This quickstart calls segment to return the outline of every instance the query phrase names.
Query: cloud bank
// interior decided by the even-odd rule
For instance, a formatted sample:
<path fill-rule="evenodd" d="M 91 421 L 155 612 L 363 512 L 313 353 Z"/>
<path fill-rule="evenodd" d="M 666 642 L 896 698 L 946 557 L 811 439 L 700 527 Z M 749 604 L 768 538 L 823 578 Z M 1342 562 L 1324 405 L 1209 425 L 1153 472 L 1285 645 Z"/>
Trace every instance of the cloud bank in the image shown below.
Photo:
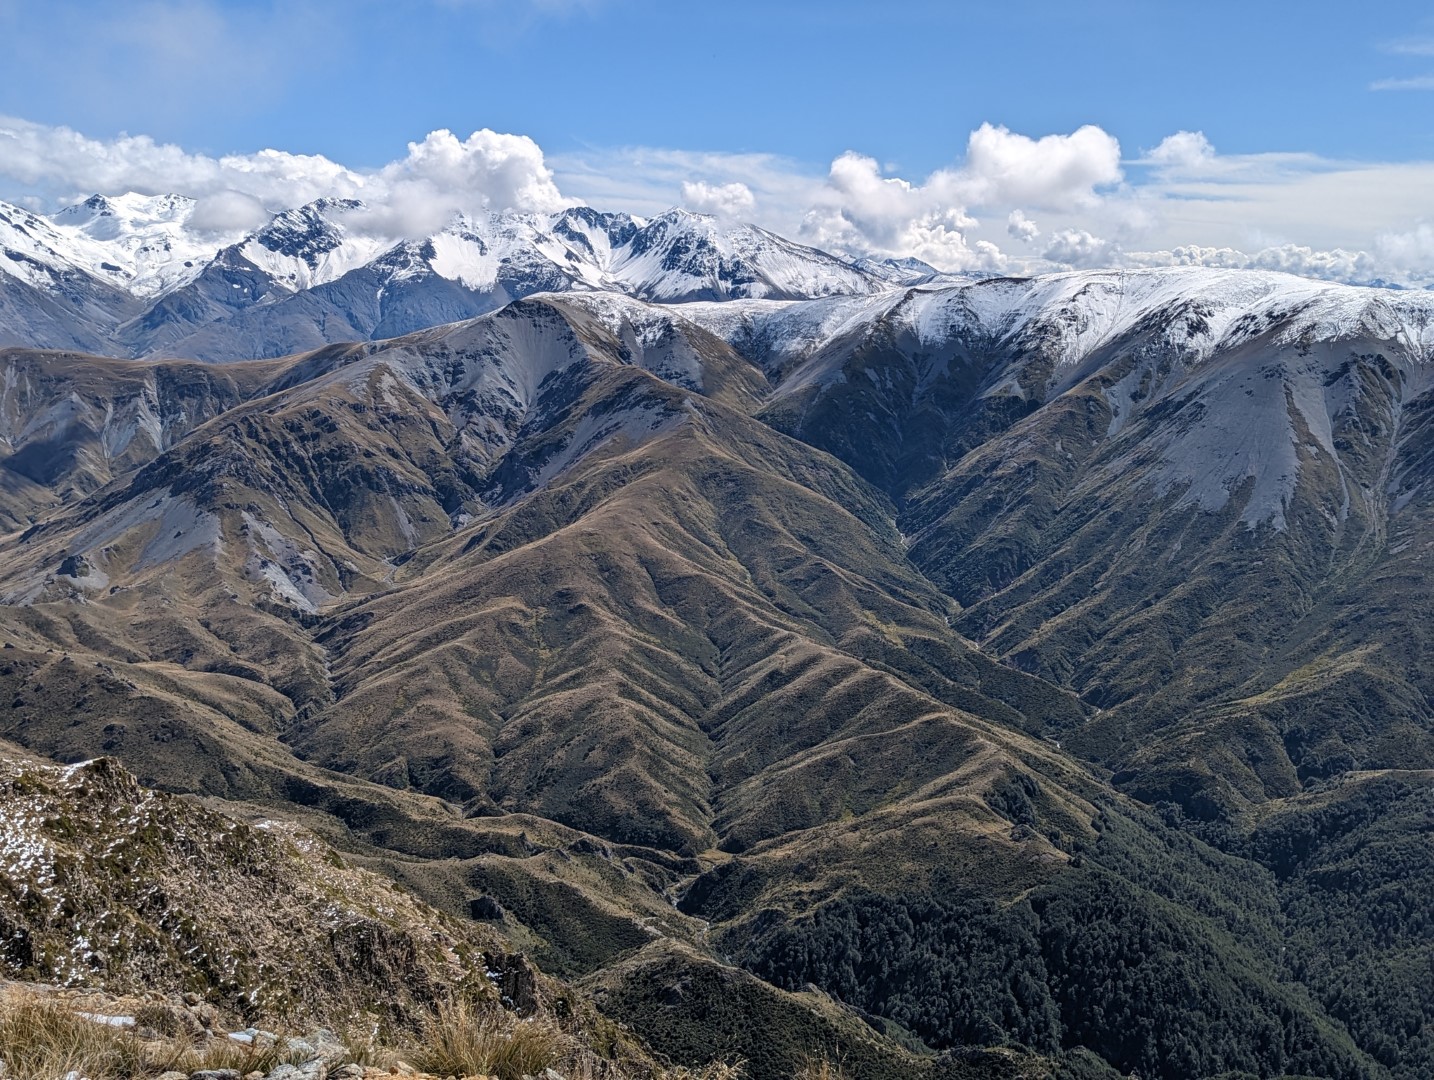
<path fill-rule="evenodd" d="M 348 218 L 351 226 L 393 236 L 424 236 L 442 227 L 456 212 L 479 213 L 489 210 L 547 213 L 573 203 L 561 195 L 540 147 L 528 137 L 480 130 L 461 140 L 448 130 L 438 130 L 407 146 L 407 155 L 373 171 L 352 170 L 323 156 L 296 154 L 273 149 L 218 157 L 197 154 L 142 136 L 123 135 L 111 140 L 92 139 L 65 127 L 49 127 L 11 118 L 0 118 L 0 174 L 31 190 L 31 197 L 61 204 L 78 200 L 92 193 L 179 193 L 198 199 L 195 224 L 220 231 L 254 226 L 275 212 L 326 197 L 361 199 L 370 210 Z"/>
<path fill-rule="evenodd" d="M 545 213 L 578 203 L 648 215 L 676 204 L 731 220 L 749 221 L 822 247 L 862 256 L 919 258 L 943 269 L 1025 273 L 1099 266 L 1200 265 L 1272 269 L 1335 280 L 1434 284 L 1434 231 L 1427 194 L 1434 186 L 1434 163 L 1387 164 L 1333 161 L 1302 154 L 1222 155 L 1202 131 L 1179 131 L 1132 157 L 1113 135 L 1096 126 L 1034 137 L 987 123 L 971 132 L 961 154 L 947 167 L 914 178 L 855 150 L 838 155 L 823 171 L 775 155 L 632 148 L 548 157 L 531 137 L 482 129 L 465 136 L 434 130 L 385 166 L 358 170 L 325 157 L 271 149 L 212 157 L 136 134 L 96 140 L 71 129 L 0 117 L 0 196 L 46 212 L 96 192 L 182 193 L 198 200 L 190 223 L 220 234 L 259 226 L 271 213 L 324 197 L 357 198 L 368 208 L 347 218 L 351 227 L 393 238 L 428 235 L 459 213 L 498 211 Z"/>

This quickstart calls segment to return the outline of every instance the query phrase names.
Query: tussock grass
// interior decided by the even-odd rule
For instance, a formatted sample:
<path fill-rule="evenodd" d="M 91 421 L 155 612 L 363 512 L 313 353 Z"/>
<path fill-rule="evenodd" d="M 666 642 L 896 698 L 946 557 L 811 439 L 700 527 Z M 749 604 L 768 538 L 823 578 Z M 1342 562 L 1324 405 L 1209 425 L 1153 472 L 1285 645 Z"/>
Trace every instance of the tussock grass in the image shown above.
<path fill-rule="evenodd" d="M 845 1080 L 845 1074 L 840 1065 L 822 1056 L 809 1055 L 796 1070 L 793 1075 L 793 1080 Z"/>
<path fill-rule="evenodd" d="M 75 1003 L 35 991 L 14 989 L 0 993 L 0 1080 L 62 1080 L 74 1074 L 89 1080 L 150 1080 L 166 1072 L 191 1073 L 202 1070 L 233 1070 L 241 1076 L 256 1072 L 266 1074 L 283 1063 L 303 1064 L 308 1055 L 289 1049 L 284 1040 L 258 1047 L 222 1037 L 167 1034 L 150 1037 L 88 1017 Z M 600 1058 L 547 1017 L 523 1019 L 492 1005 L 457 997 L 440 1003 L 423 1024 L 417 1039 L 401 1056 L 425 1074 L 519 1080 L 555 1066 L 570 1080 L 621 1080 L 627 1073 L 617 1062 Z M 371 1031 L 344 1033 L 348 1062 L 383 1067 L 398 1065 L 400 1054 Z M 650 1074 L 665 1080 L 741 1080 L 743 1065 L 715 1062 L 700 1068 L 678 1067 Z M 844 1080 L 840 1072 L 812 1072 L 796 1080 Z"/>
<path fill-rule="evenodd" d="M 423 1024 L 420 1042 L 409 1056 L 409 1063 L 421 1070 L 441 1076 L 495 1075 L 499 1080 L 519 1080 L 524 1076 L 534 1076 L 561 1060 L 572 1047 L 567 1036 L 551 1022 L 542 1018 L 520 1019 L 493 1008 L 475 1004 L 465 999 L 455 998 L 440 1003 L 435 1011 Z"/>
<path fill-rule="evenodd" d="M 282 1039 L 270 1047 L 257 1047 L 225 1038 L 216 1038 L 197 1044 L 167 1041 L 172 1053 L 159 1071 L 171 1070 L 188 1073 L 203 1070 L 233 1069 L 242 1076 L 252 1072 L 268 1073 L 281 1064 L 303 1064 L 308 1055 L 289 1050 Z"/>
<path fill-rule="evenodd" d="M 299 1063 L 303 1057 L 288 1050 L 282 1041 L 270 1047 L 256 1047 L 224 1038 L 208 1038 L 201 1042 L 182 1036 L 166 1036 L 155 1039 L 140 1038 L 133 1030 L 103 1023 L 81 1014 L 72 1004 L 27 991 L 12 990 L 0 995 L 0 1075 L 18 1080 L 62 1080 L 72 1073 L 90 1080 L 142 1080 L 171 1070 L 186 1073 L 207 1069 L 235 1069 L 242 1075 L 256 1071 L 267 1073 L 282 1063 Z"/>
<path fill-rule="evenodd" d="M 28 993 L 12 991 L 0 996 L 0 1061 L 6 1066 L 4 1075 L 34 1080 L 62 1080 L 70 1072 L 96 1080 L 119 1080 L 147 1072 L 142 1044 L 132 1033 L 79 1016 L 71 1007 Z"/>

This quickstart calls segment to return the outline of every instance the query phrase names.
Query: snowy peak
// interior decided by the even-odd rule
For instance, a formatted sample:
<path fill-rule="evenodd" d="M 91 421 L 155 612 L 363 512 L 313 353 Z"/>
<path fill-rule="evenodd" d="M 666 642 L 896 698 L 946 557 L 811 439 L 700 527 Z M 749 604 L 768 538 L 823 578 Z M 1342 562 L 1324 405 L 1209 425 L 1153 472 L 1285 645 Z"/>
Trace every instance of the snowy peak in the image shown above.
<path fill-rule="evenodd" d="M 554 214 L 487 213 L 458 217 L 432 236 L 398 240 L 383 235 L 360 201 L 324 199 L 276 214 L 259 230 L 223 238 L 192 226 L 197 204 L 179 195 L 94 196 L 49 217 L 0 203 L 0 274 L 39 292 L 15 306 L 2 341 L 38 347 L 80 347 L 124 355 L 184 355 L 213 361 L 282 355 L 336 341 L 390 337 L 481 314 L 539 292 L 613 292 L 652 303 L 715 303 L 727 310 L 700 313 L 730 341 L 737 335 L 776 365 L 790 363 L 843 327 L 890 310 L 922 340 L 943 341 L 959 330 L 992 341 L 1014 339 L 1064 365 L 1150 319 L 1185 354 L 1207 355 L 1233 334 L 1254 335 L 1279 322 L 1289 333 L 1329 334 L 1371 320 L 1396 325 L 1413 352 L 1430 349 L 1430 331 L 1424 314 L 1432 294 L 1343 286 L 1266 272 L 1184 268 L 1066 273 L 1022 281 L 940 273 L 919 260 L 849 260 L 799 244 L 754 226 L 675 209 L 648 220 L 576 206 Z M 820 303 L 780 315 L 759 305 L 799 301 Z M 64 329 L 82 312 L 85 335 Z"/>
<path fill-rule="evenodd" d="M 357 200 L 321 199 L 303 206 L 279 213 L 265 226 L 235 246 L 235 251 L 251 264 L 269 276 L 281 289 L 293 292 L 311 288 L 335 280 L 377 258 L 390 244 L 385 240 L 356 231 L 346 225 L 344 217 L 365 207 Z"/>
<path fill-rule="evenodd" d="M 14 253 L 3 270 L 33 286 L 56 292 L 67 274 L 79 273 L 140 300 L 159 301 L 199 280 L 211 266 L 222 274 L 246 267 L 265 278 L 263 286 L 233 291 L 265 304 L 333 282 L 354 271 L 371 267 L 380 281 L 398 272 L 408 282 L 429 275 L 493 296 L 498 303 L 536 291 L 612 290 L 659 302 L 745 298 L 798 299 L 877 292 L 897 279 L 892 271 L 874 272 L 839 257 L 794 243 L 759 228 L 674 209 L 648 221 L 580 206 L 549 215 L 498 212 L 457 218 L 433 236 L 396 241 L 365 225 L 362 202 L 326 198 L 278 213 L 256 232 L 223 236 L 191 225 L 197 203 L 181 195 L 96 195 L 47 218 L 0 204 L 0 249 Z M 166 305 L 180 311 L 192 304 Z"/>
<path fill-rule="evenodd" d="M 115 241 L 124 237 L 161 231 L 166 226 L 184 226 L 193 212 L 195 200 L 175 194 L 152 196 L 128 193 L 112 197 L 95 194 L 83 202 L 66 208 L 53 215 L 50 219 L 57 227 L 74 230 L 98 241 Z"/>
<path fill-rule="evenodd" d="M 148 196 L 130 194 L 112 197 L 95 195 L 48 218 L 0 203 L 0 247 L 8 257 L 0 268 L 30 285 L 56 292 L 79 275 L 139 298 L 158 297 L 196 278 L 215 256 L 216 247 L 233 239 L 189 229 L 188 222 L 195 205 L 192 199 L 174 195 Z"/>
<path fill-rule="evenodd" d="M 311 267 L 316 265 L 319 257 L 334 250 L 343 243 L 344 231 L 327 215 L 362 209 L 363 204 L 356 200 L 335 200 L 323 199 L 293 210 L 285 211 L 275 216 L 270 223 L 256 233 L 252 239 L 266 249 L 277 254 L 301 259 Z"/>
<path fill-rule="evenodd" d="M 196 204 L 192 198 L 170 194 L 150 196 L 129 193 L 117 196 L 93 196 L 52 216 L 49 220 L 59 238 L 56 250 L 72 267 L 139 297 L 157 297 L 194 279 L 214 257 L 216 248 L 237 237 L 191 229 L 189 222 Z"/>
<path fill-rule="evenodd" d="M 806 299 L 834 295 L 862 295 L 877 291 L 886 284 L 852 265 L 849 261 L 793 242 L 751 225 L 724 225 L 717 218 L 674 208 L 648 222 L 631 237 L 614 268 L 614 274 L 636 295 L 661 302 L 732 299 L 737 298 Z"/>
<path fill-rule="evenodd" d="M 1401 344 L 1416 361 L 1424 358 L 1434 343 L 1434 299 L 1426 294 L 1340 285 L 1271 272 L 1198 268 L 1165 268 L 1135 271 L 1092 271 L 1051 275 L 1025 281 L 993 280 L 960 288 L 923 292 L 913 306 L 913 323 L 924 340 L 949 336 L 949 319 L 978 325 L 984 334 L 1040 350 L 1061 365 L 1072 365 L 1098 350 L 1138 332 L 1188 361 L 1197 362 L 1213 353 L 1267 336 L 1273 345 L 1291 345 L 1306 340 L 1332 341 L 1365 336 Z"/>
<path fill-rule="evenodd" d="M 605 213 L 586 207 L 575 207 L 558 214 L 552 224 L 552 235 L 566 245 L 569 250 L 580 258 L 585 257 L 598 267 L 605 268 L 610 267 L 614 252 L 629 245 L 639 230 L 639 224 L 631 215 Z"/>

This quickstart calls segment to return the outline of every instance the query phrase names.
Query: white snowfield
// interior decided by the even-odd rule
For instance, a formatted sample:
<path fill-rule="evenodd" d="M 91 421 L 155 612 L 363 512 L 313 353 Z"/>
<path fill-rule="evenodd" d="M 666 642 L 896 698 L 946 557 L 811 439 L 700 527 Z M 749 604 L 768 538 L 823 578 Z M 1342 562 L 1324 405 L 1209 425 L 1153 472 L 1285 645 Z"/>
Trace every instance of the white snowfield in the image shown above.
<path fill-rule="evenodd" d="M 196 278 L 222 248 L 239 240 L 243 234 L 206 232 L 188 227 L 195 201 L 179 195 L 146 196 L 130 193 L 113 197 L 95 196 L 46 218 L 13 206 L 0 203 L 0 246 L 6 257 L 0 259 L 0 270 L 33 285 L 51 287 L 66 274 L 78 272 L 141 299 L 158 297 Z"/>
<path fill-rule="evenodd" d="M 807 297 L 874 292 L 913 275 L 911 266 L 865 261 L 861 264 L 798 244 L 753 226 L 727 224 L 676 208 L 650 220 L 577 208 L 549 215 L 506 213 L 458 217 L 442 231 L 421 240 L 386 237 L 369 230 L 362 203 L 326 199 L 275 214 L 268 224 L 251 234 L 216 232 L 191 226 L 195 200 L 176 195 L 94 197 L 47 217 L 0 202 L 0 273 L 55 292 L 78 274 L 150 303 L 196 280 L 211 265 L 248 265 L 271 279 L 276 288 L 269 300 L 336 281 L 354 271 L 372 267 L 395 279 L 429 273 L 477 291 L 493 291 L 507 274 L 538 280 L 541 288 L 616 290 L 659 302 L 705 294 L 711 297 Z"/>
<path fill-rule="evenodd" d="M 1434 293 L 1349 286 L 1271 272 L 1178 267 L 1134 270 L 1077 271 L 1022 280 L 1002 279 L 889 289 L 877 294 L 807 302 L 740 301 L 687 303 L 674 308 L 684 317 L 728 341 L 759 345 L 774 371 L 822 352 L 848 335 L 867 333 L 874 326 L 907 333 L 917 345 L 938 350 L 955 341 L 991 348 L 1044 338 L 1041 348 L 1065 367 L 1078 364 L 1150 321 L 1160 320 L 1165 340 L 1195 361 L 1253 339 L 1278 322 L 1277 344 L 1369 337 L 1390 342 L 1416 361 L 1434 356 Z"/>

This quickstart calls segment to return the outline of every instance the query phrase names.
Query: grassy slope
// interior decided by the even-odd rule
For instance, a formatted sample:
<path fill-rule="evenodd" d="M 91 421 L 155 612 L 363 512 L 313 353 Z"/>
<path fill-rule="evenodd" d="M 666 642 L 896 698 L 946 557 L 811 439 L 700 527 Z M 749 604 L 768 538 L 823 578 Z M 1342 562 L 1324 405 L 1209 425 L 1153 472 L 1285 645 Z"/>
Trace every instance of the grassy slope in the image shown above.
<path fill-rule="evenodd" d="M 461 916 L 484 894 L 507 910 L 495 926 L 565 972 L 604 974 L 660 946 L 674 979 L 708 979 L 711 948 L 725 948 L 778 981 L 817 981 L 851 1000 L 864 993 L 821 954 L 850 910 L 923 909 L 942 926 L 950 895 L 966 897 L 1000 940 L 1044 919 L 1024 953 L 1046 967 L 1044 994 L 1005 981 L 1016 1005 L 994 1029 L 928 1003 L 975 993 L 989 975 L 971 971 L 923 992 L 922 946 L 890 936 L 860 946 L 867 961 L 888 951 L 908 973 L 862 1007 L 917 1029 L 935 1045 L 1021 1033 L 1049 1055 L 1084 1042 L 1120 1064 L 1161 1075 L 1318 1062 L 1345 1076 L 1379 1073 L 1300 992 L 1271 975 L 1283 937 L 1275 889 L 1242 861 L 1219 859 L 1114 798 L 1099 777 L 1039 736 L 1100 746 L 1139 736 L 1137 715 L 1112 709 L 1093 722 L 1072 695 L 1010 666 L 1025 654 L 993 638 L 979 604 L 962 611 L 907 559 L 890 502 L 841 463 L 749 418 L 762 384 L 715 341 L 693 336 L 711 376 L 704 395 L 619 362 L 606 330 L 573 313 L 533 304 L 532 319 L 591 360 L 500 421 L 413 380 L 413 355 L 482 370 L 484 350 L 418 334 L 384 360 L 325 354 L 291 363 L 281 391 L 223 415 L 31 537 L 8 573 L 28 589 L 46 569 L 38 604 L 4 609 L 6 733 L 47 754 L 75 758 L 105 746 L 157 784 L 282 807 Z M 972 517 L 980 543 L 917 548 L 916 561 L 959 598 L 958 570 L 1022 576 L 1035 556 L 1056 569 L 1095 558 L 1122 524 L 1093 517 L 1066 556 L 1042 549 L 1071 482 L 1070 464 L 1030 462 L 1011 452 L 1011 513 L 994 532 Z M 147 561 L 163 520 L 119 531 L 109 549 L 119 590 L 98 593 L 55 572 L 88 520 L 163 493 L 215 515 L 219 541 L 171 560 Z M 1137 650 L 1086 657 L 1073 644 L 1130 599 L 1073 574 L 1055 580 L 1094 597 L 1058 624 L 1076 629 L 1030 647 L 1055 679 L 1079 662 L 1121 679 L 1170 618 L 1136 621 Z M 1101 958 L 1071 947 L 1060 928 L 1078 927 L 1092 941 L 1125 925 L 1161 944 L 1180 987 L 1102 976 Z M 275 601 L 255 575 L 254 556 L 303 573 L 252 521 L 294 541 L 318 585 L 348 598 L 317 616 Z M 662 422 L 660 432 L 606 441 L 540 489 L 523 494 L 592 418 L 637 410 Z M 1101 421 L 1094 391 L 1038 416 L 1042 445 Z M 629 986 L 611 1000 L 680 1047 L 701 1036 Z M 1110 1043 L 1141 1027 L 1219 1033 L 1201 1058 L 1159 1038 Z M 786 1069 L 799 1038 L 785 1019 L 743 1035 L 785 1049 L 770 1070 Z M 454 534 L 448 516 L 483 491 L 501 508 Z M 1018 643 L 1053 621 L 1049 610 L 999 624 Z M 996 664 L 947 625 L 951 619 L 1009 660 Z M 1096 1016 L 1084 1010 L 1093 980 L 1116 989 Z M 1212 626 L 1191 657 L 1213 663 L 1220 632 Z M 1232 543 L 1242 527 L 1212 519 L 1210 542 Z M 1197 666 L 1156 688 L 1196 686 L 1209 674 Z M 1171 993 L 1199 1003 L 1189 1015 L 1155 1007 Z M 1261 793 L 1285 793 L 1277 759 Z"/>

